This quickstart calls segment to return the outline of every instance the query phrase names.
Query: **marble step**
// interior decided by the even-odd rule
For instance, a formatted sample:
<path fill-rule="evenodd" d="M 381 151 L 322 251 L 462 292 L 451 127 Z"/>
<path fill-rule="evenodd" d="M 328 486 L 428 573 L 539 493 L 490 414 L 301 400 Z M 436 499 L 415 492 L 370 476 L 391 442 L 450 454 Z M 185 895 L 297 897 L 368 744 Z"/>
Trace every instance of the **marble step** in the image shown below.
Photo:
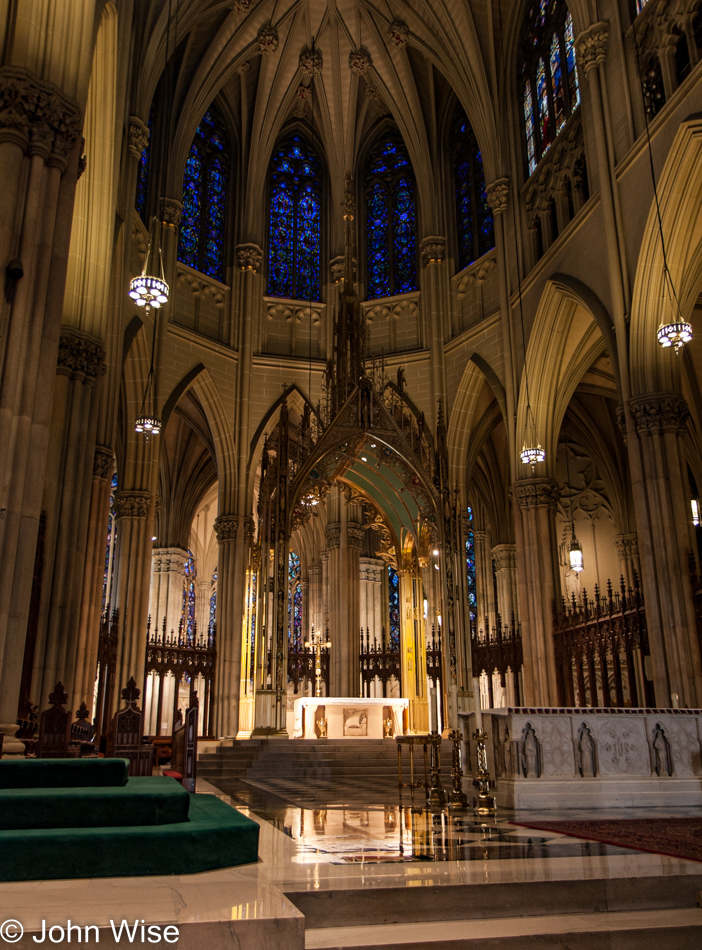
<path fill-rule="evenodd" d="M 585 914 L 571 914 L 513 918 L 347 927 L 305 930 L 305 950 L 386 950 L 502 950 L 507 947 L 516 950 L 638 950 L 698 950 L 702 943 L 702 908 L 687 908 L 670 910 L 626 911 Z"/>
<path fill-rule="evenodd" d="M 702 866 L 699 873 L 644 877 L 614 877 L 607 879 L 530 881 L 478 884 L 445 884 L 429 887 L 330 888 L 308 891 L 291 887 L 285 888 L 285 894 L 306 917 L 306 931 L 335 927 L 354 927 L 361 919 L 368 927 L 437 921 L 468 920 L 573 914 L 591 914 L 696 908 L 698 894 L 702 889 Z"/>

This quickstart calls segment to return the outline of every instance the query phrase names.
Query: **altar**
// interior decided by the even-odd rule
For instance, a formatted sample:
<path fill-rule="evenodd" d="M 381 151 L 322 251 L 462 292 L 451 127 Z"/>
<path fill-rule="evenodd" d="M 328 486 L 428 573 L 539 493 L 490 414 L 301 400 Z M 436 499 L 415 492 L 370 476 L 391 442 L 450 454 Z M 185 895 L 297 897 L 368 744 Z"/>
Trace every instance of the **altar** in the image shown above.
<path fill-rule="evenodd" d="M 400 698 L 315 697 L 301 697 L 293 701 L 293 720 L 292 738 L 317 739 L 327 739 L 364 738 L 373 739 L 392 738 L 405 733 L 409 700 Z M 385 722 L 391 720 L 386 729 Z"/>

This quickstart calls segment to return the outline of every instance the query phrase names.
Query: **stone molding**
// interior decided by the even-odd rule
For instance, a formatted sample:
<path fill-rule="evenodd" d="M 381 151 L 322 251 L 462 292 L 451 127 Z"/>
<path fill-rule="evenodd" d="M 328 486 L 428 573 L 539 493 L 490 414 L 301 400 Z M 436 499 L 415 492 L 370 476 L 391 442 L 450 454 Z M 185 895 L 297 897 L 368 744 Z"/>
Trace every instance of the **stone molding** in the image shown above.
<path fill-rule="evenodd" d="M 506 543 L 493 546 L 491 554 L 495 564 L 495 570 L 498 572 L 502 570 L 514 570 L 516 567 L 516 545 Z"/>
<path fill-rule="evenodd" d="M 219 515 L 214 522 L 214 530 L 218 542 L 224 542 L 235 541 L 237 537 L 238 525 L 238 516 L 234 515 Z"/>
<path fill-rule="evenodd" d="M 299 84 L 298 89 L 298 98 L 303 102 L 311 100 L 312 94 L 312 88 L 311 84 L 307 85 L 304 82 Z"/>
<path fill-rule="evenodd" d="M 362 547 L 365 534 L 365 530 L 362 525 L 357 525 L 350 522 L 347 526 L 347 535 L 348 545 L 351 547 L 361 548 Z"/>
<path fill-rule="evenodd" d="M 639 557 L 638 538 L 636 533 L 632 533 L 615 536 L 615 543 L 618 556 L 623 559 L 630 559 Z"/>
<path fill-rule="evenodd" d="M 170 573 L 172 572 L 184 575 L 185 564 L 188 558 L 188 552 L 180 547 L 165 547 L 152 549 L 152 573 Z"/>
<path fill-rule="evenodd" d="M 135 158 L 140 159 L 144 149 L 148 145 L 150 133 L 147 125 L 136 115 L 132 115 L 129 119 L 128 136 L 128 150 Z"/>
<path fill-rule="evenodd" d="M 253 243 L 245 243 L 236 246 L 237 259 L 241 270 L 250 270 L 255 273 L 260 269 L 263 259 L 263 251 L 259 246 Z"/>
<path fill-rule="evenodd" d="M 180 227 L 183 206 L 182 202 L 172 198 L 166 197 L 161 198 L 161 211 L 162 221 L 165 225 L 176 229 Z"/>
<path fill-rule="evenodd" d="M 250 61 L 246 60 L 239 65 L 238 70 L 238 74 L 243 76 L 250 71 L 251 65 Z"/>
<path fill-rule="evenodd" d="M 576 42 L 576 52 L 578 69 L 582 67 L 585 75 L 594 67 L 605 60 L 606 56 L 609 25 L 605 20 L 596 23 L 577 37 Z"/>
<path fill-rule="evenodd" d="M 404 49 L 407 45 L 409 36 L 409 26 L 403 21 L 394 19 L 388 27 L 387 38 L 390 44 L 400 49 Z"/>
<path fill-rule="evenodd" d="M 372 60 L 370 55 L 363 47 L 350 52 L 349 59 L 349 67 L 352 73 L 361 76 L 367 73 L 372 65 Z"/>
<path fill-rule="evenodd" d="M 422 240 L 420 247 L 420 251 L 424 267 L 432 263 L 441 263 L 445 260 L 446 242 L 445 237 L 439 236 L 428 236 Z"/>
<path fill-rule="evenodd" d="M 251 516 L 246 516 L 244 519 L 244 539 L 245 543 L 251 546 L 254 543 L 256 526 L 255 519 Z"/>
<path fill-rule="evenodd" d="M 269 23 L 262 26 L 259 30 L 257 36 L 258 47 L 260 52 L 265 55 L 273 53 L 278 49 L 279 41 L 278 31 Z"/>
<path fill-rule="evenodd" d="M 145 518 L 149 511 L 151 500 L 151 496 L 150 492 L 137 491 L 127 491 L 121 492 L 117 491 L 115 498 L 115 509 L 117 518 Z"/>
<path fill-rule="evenodd" d="M 473 528 L 473 538 L 475 542 L 484 543 L 487 539 L 487 531 L 484 529 Z"/>
<path fill-rule="evenodd" d="M 554 479 L 546 478 L 542 479 L 530 479 L 518 481 L 516 485 L 516 492 L 518 504 L 521 509 L 527 509 L 539 507 L 544 507 L 555 509 L 560 498 L 559 486 Z"/>
<path fill-rule="evenodd" d="M 83 122 L 83 114 L 77 102 L 62 93 L 54 83 L 38 79 L 29 69 L 17 66 L 2 66 L 0 70 L 0 141 L 12 141 L 30 155 L 41 155 L 49 165 L 65 170 L 68 157 L 76 141 L 80 138 Z"/>
<path fill-rule="evenodd" d="M 501 214 L 506 212 L 508 204 L 509 188 L 509 178 L 500 178 L 486 186 L 486 196 L 489 205 L 494 214 Z"/>
<path fill-rule="evenodd" d="M 690 415 L 686 401 L 683 397 L 675 393 L 660 393 L 631 398 L 629 404 L 633 415 L 638 435 L 663 430 L 682 432 Z"/>
<path fill-rule="evenodd" d="M 113 451 L 104 446 L 96 445 L 93 462 L 93 475 L 99 478 L 106 479 L 111 479 L 114 468 L 114 464 L 115 460 Z"/>
<path fill-rule="evenodd" d="M 72 378 L 81 378 L 93 383 L 102 369 L 105 357 L 105 351 L 101 342 L 90 335 L 71 327 L 63 326 L 61 331 L 57 364 L 57 373 Z"/>
<path fill-rule="evenodd" d="M 308 578 L 322 577 L 322 568 L 321 564 L 316 564 L 308 567 Z"/>
<path fill-rule="evenodd" d="M 341 531 L 341 527 L 339 523 L 335 523 L 333 524 L 328 524 L 325 529 L 325 534 L 326 546 L 328 550 L 338 549 L 340 547 Z"/>
<path fill-rule="evenodd" d="M 322 53 L 318 50 L 306 49 L 300 54 L 299 63 L 300 68 L 304 74 L 313 78 L 321 73 L 323 64 Z"/>

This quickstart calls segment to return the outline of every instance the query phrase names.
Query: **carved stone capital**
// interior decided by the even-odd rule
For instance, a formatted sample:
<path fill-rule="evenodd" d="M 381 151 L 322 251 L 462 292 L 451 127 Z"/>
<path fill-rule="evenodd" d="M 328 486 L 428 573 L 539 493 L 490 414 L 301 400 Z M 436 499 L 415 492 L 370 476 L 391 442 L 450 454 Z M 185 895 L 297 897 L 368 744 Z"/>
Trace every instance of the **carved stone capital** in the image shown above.
<path fill-rule="evenodd" d="M 594 67 L 605 60 L 607 47 L 608 33 L 608 22 L 600 21 L 579 35 L 576 40 L 576 52 L 578 69 L 583 69 L 585 76 Z"/>
<path fill-rule="evenodd" d="M 252 546 L 254 542 L 256 525 L 255 520 L 252 516 L 246 516 L 244 520 L 244 540 L 247 545 Z"/>
<path fill-rule="evenodd" d="M 328 550 L 338 549 L 340 546 L 341 532 L 341 527 L 339 523 L 335 523 L 326 525 L 325 534 L 326 546 Z"/>
<path fill-rule="evenodd" d="M 310 579 L 320 577 L 322 576 L 322 568 L 321 564 L 311 565 L 308 569 L 308 576 Z"/>
<path fill-rule="evenodd" d="M 103 365 L 105 354 L 104 347 L 100 341 L 88 334 L 71 327 L 63 327 L 60 335 L 57 365 L 57 373 L 72 378 L 78 378 L 93 384 Z"/>
<path fill-rule="evenodd" d="M 408 42 L 409 34 L 409 27 L 404 21 L 394 20 L 389 26 L 387 34 L 388 43 L 400 49 L 405 48 Z"/>
<path fill-rule="evenodd" d="M 185 564 L 188 558 L 188 552 L 182 548 L 176 547 L 166 547 L 152 549 L 152 573 L 175 573 L 184 575 L 185 571 Z"/>
<path fill-rule="evenodd" d="M 483 529 L 479 529 L 473 528 L 473 536 L 474 542 L 483 543 L 487 540 L 487 531 Z"/>
<path fill-rule="evenodd" d="M 149 141 L 149 131 L 148 126 L 137 116 L 133 115 L 129 117 L 128 140 L 128 149 L 131 154 L 138 159 L 140 158 Z"/>
<path fill-rule="evenodd" d="M 497 572 L 504 570 L 514 570 L 516 567 L 516 544 L 501 544 L 493 547 L 491 551 L 495 566 Z"/>
<path fill-rule="evenodd" d="M 255 273 L 260 269 L 263 259 L 263 251 L 258 245 L 251 243 L 244 243 L 236 246 L 237 259 L 241 270 L 250 270 Z"/>
<path fill-rule="evenodd" d="M 28 69 L 17 66 L 2 66 L 0 70 L 0 141 L 12 141 L 30 154 L 41 155 L 47 163 L 65 170 L 68 156 L 81 133 L 83 117 L 80 107 L 72 98 L 65 96 L 55 84 L 39 79 Z"/>
<path fill-rule="evenodd" d="M 420 251 L 423 263 L 426 266 L 432 263 L 441 263 L 445 260 L 446 240 L 443 236 L 428 236 L 422 240 L 420 247 Z"/>
<path fill-rule="evenodd" d="M 262 26 L 259 30 L 257 36 L 259 51 L 265 55 L 274 53 L 278 49 L 279 41 L 278 31 L 269 23 Z"/>
<path fill-rule="evenodd" d="M 151 501 L 151 493 L 142 491 L 118 491 L 115 497 L 115 509 L 117 518 L 145 518 L 148 513 Z"/>
<path fill-rule="evenodd" d="M 546 478 L 542 479 L 526 479 L 516 482 L 516 491 L 518 504 L 521 509 L 526 509 L 538 507 L 544 507 L 555 509 L 560 498 L 559 485 L 552 479 Z"/>
<path fill-rule="evenodd" d="M 247 13 L 250 9 L 252 4 L 252 0 L 233 0 L 232 5 L 232 9 L 234 13 L 239 14 L 243 14 Z"/>
<path fill-rule="evenodd" d="M 161 211 L 162 221 L 164 225 L 177 229 L 180 227 L 183 204 L 176 199 L 165 197 L 161 198 Z"/>
<path fill-rule="evenodd" d="M 365 49 L 361 49 L 352 50 L 349 56 L 349 67 L 352 73 L 362 76 L 369 70 L 372 65 L 372 60 L 370 55 Z"/>
<path fill-rule="evenodd" d="M 362 548 L 365 534 L 364 526 L 351 523 L 347 524 L 347 533 L 348 545 L 351 547 Z"/>
<path fill-rule="evenodd" d="M 299 66 L 303 73 L 311 77 L 315 77 L 321 73 L 323 64 L 322 53 L 318 50 L 305 49 L 300 55 Z"/>
<path fill-rule="evenodd" d="M 618 556 L 622 559 L 627 560 L 637 558 L 639 554 L 637 533 L 619 535 L 614 538 Z"/>
<path fill-rule="evenodd" d="M 690 414 L 686 401 L 683 397 L 675 393 L 660 393 L 630 398 L 629 405 L 635 420 L 637 432 L 641 434 L 666 430 L 679 432 L 683 431 Z"/>
<path fill-rule="evenodd" d="M 506 213 L 509 193 L 509 178 L 500 178 L 486 186 L 486 196 L 489 205 L 494 214 L 501 214 Z"/>
<path fill-rule="evenodd" d="M 226 542 L 235 541 L 237 536 L 238 524 L 239 518 L 235 515 L 219 515 L 214 522 L 214 530 L 218 542 Z"/>
<path fill-rule="evenodd" d="M 332 278 L 335 283 L 340 283 L 344 275 L 345 259 L 343 255 L 340 255 L 331 260 L 330 267 Z"/>
<path fill-rule="evenodd" d="M 93 463 L 93 475 L 99 478 L 106 479 L 111 479 L 114 469 L 114 454 L 111 449 L 96 444 Z"/>

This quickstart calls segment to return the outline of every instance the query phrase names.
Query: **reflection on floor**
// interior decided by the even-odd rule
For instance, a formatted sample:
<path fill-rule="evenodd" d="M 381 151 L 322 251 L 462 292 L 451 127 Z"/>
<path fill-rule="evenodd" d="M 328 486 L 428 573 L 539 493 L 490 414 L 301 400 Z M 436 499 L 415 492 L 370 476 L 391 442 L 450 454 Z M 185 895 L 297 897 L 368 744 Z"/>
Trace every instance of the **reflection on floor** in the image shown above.
<path fill-rule="evenodd" d="M 318 804 L 321 789 L 295 788 L 295 803 L 287 801 L 276 791 L 244 781 L 222 783 L 221 789 L 234 805 L 246 806 L 258 817 L 271 824 L 294 842 L 297 854 L 291 858 L 296 863 L 367 864 L 430 861 L 501 861 L 512 859 L 595 857 L 633 853 L 625 848 L 567 837 L 556 833 L 516 827 L 508 821 L 512 815 L 503 811 L 496 818 L 482 821 L 474 817 L 472 810 L 455 812 L 446 808 L 429 810 L 421 806 L 417 800 L 396 805 L 365 805 L 356 788 L 335 788 L 335 803 L 323 807 Z M 307 808 L 298 803 L 309 795 L 312 800 Z"/>

